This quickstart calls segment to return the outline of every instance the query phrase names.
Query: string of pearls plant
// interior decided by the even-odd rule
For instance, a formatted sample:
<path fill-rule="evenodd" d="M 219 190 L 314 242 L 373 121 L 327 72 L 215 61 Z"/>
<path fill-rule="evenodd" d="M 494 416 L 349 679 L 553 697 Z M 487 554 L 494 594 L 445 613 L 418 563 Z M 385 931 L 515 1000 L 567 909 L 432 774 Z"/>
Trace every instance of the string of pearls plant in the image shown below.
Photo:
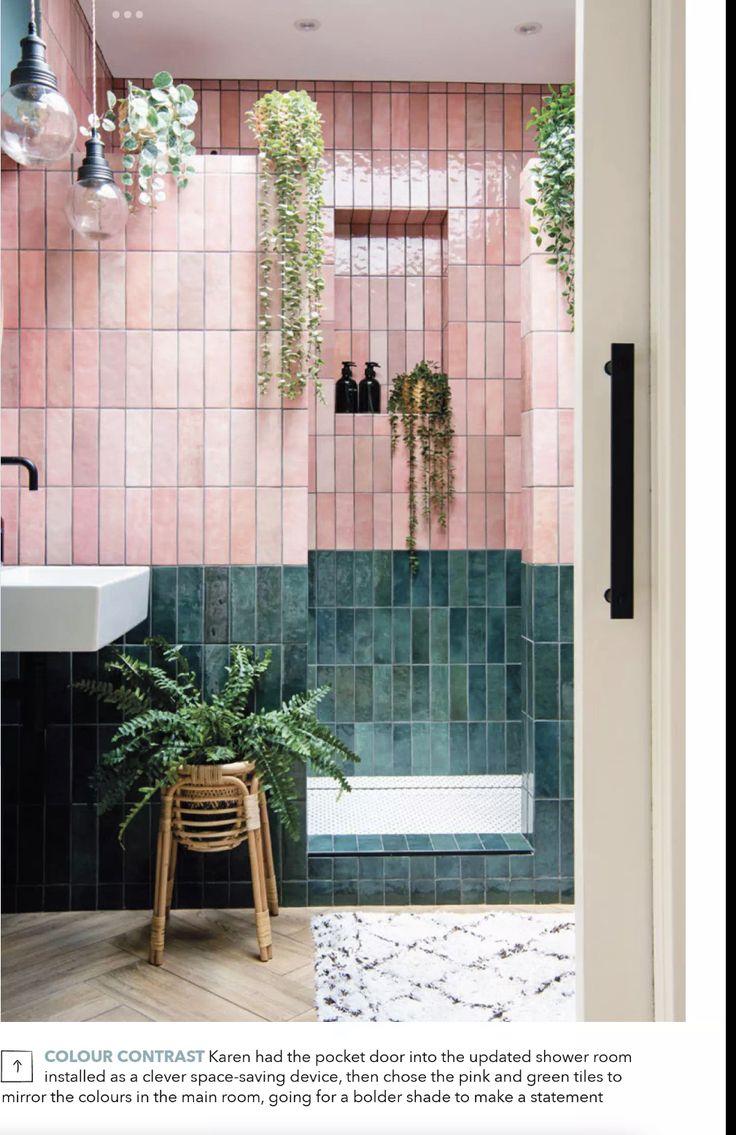
<path fill-rule="evenodd" d="M 324 246 L 323 206 L 324 146 L 321 115 L 315 102 L 303 90 L 273 91 L 260 98 L 246 117 L 260 147 L 259 194 L 260 240 L 259 321 L 260 340 L 259 385 L 263 392 L 276 376 L 280 393 L 288 399 L 298 398 L 311 380 L 320 391 L 319 375 L 323 364 L 320 322 L 322 309 Z M 273 366 L 274 332 L 280 333 L 278 365 Z"/>

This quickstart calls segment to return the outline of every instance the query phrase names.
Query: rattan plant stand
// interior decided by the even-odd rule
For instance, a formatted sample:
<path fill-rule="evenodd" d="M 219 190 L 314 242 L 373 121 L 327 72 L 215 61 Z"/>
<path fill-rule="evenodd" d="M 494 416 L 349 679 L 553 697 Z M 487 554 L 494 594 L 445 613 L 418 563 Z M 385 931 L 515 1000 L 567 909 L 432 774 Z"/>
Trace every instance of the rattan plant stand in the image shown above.
<path fill-rule="evenodd" d="M 278 914 L 278 897 L 266 801 L 252 763 L 241 762 L 221 765 L 183 765 L 177 781 L 162 792 L 157 848 L 154 903 L 151 927 L 149 961 L 158 967 L 163 962 L 166 925 L 170 911 L 175 877 L 177 850 L 180 844 L 193 851 L 207 853 L 232 850 L 247 840 L 252 880 L 257 941 L 261 961 L 268 961 L 272 956 L 270 917 Z"/>

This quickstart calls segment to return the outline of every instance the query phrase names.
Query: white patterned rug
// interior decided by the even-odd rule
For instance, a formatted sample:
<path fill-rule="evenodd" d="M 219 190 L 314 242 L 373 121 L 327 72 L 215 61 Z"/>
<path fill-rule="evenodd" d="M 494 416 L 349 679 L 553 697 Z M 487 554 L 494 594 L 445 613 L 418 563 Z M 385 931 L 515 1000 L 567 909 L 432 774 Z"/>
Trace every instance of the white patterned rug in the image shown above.
<path fill-rule="evenodd" d="M 416 913 L 338 912 L 313 917 L 312 925 L 315 944 L 316 1002 L 320 1021 L 428 1021 L 571 1021 L 575 1019 L 575 935 L 573 914 L 501 912 L 463 914 L 437 911 Z"/>

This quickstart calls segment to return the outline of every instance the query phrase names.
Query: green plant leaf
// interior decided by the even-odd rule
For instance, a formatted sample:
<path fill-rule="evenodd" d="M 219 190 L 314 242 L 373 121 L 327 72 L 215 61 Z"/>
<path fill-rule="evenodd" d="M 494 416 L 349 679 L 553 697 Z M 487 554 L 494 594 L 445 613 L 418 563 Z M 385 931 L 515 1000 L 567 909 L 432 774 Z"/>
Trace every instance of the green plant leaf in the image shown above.
<path fill-rule="evenodd" d="M 162 71 L 155 74 L 152 81 L 155 88 L 162 88 L 171 86 L 173 82 L 173 77 L 168 71 Z"/>

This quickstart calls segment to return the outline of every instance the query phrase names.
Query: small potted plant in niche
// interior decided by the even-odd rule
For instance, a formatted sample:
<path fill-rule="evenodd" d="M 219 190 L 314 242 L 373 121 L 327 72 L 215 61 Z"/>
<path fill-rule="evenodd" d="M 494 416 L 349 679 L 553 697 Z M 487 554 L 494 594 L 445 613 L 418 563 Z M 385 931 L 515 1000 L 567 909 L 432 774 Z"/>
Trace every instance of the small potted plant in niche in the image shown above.
<path fill-rule="evenodd" d="M 111 746 L 101 757 L 95 780 L 100 814 L 139 796 L 128 810 L 119 830 L 121 841 L 130 822 L 157 793 L 176 782 L 182 771 L 193 766 L 251 764 L 274 812 L 291 838 L 299 837 L 298 795 L 294 772 L 295 763 L 309 764 L 316 772 L 332 777 L 343 790 L 350 790 L 342 765 L 360 760 L 316 716 L 316 708 L 330 688 L 326 686 L 294 695 L 276 709 L 252 709 L 254 689 L 271 664 L 270 650 L 259 660 L 247 646 L 233 646 L 223 690 L 205 699 L 182 651 L 158 638 L 144 640 L 156 659 L 150 663 L 117 649 L 104 665 L 110 680 L 79 680 L 75 687 L 114 707 L 123 717 L 111 740 Z"/>
<path fill-rule="evenodd" d="M 451 391 L 448 377 L 434 364 L 423 360 L 408 373 L 394 377 L 388 403 L 393 452 L 401 440 L 407 450 L 409 511 L 406 545 L 408 550 L 412 574 L 417 570 L 416 542 L 419 514 L 418 496 L 421 495 L 421 511 L 428 523 L 433 517 L 442 528 L 446 528 L 449 508 L 453 497 L 453 474 L 452 455 L 454 431 L 452 422 Z"/>

